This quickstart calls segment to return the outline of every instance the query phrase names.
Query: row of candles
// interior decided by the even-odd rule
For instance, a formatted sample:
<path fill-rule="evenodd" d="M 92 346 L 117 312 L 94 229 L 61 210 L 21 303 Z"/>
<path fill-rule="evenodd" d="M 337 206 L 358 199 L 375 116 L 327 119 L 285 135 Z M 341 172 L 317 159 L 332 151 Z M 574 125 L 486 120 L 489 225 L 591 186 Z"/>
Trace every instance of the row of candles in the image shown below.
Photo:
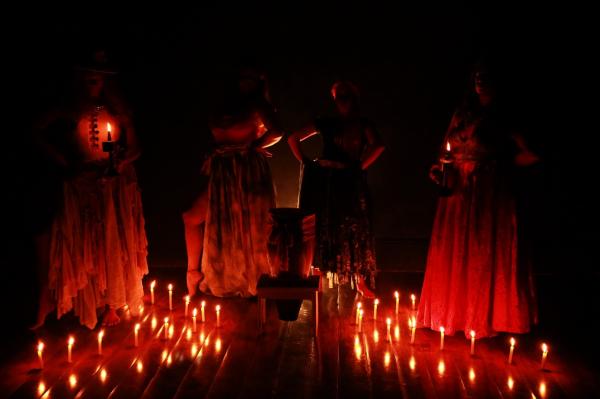
<path fill-rule="evenodd" d="M 364 310 L 361 302 L 356 303 L 355 322 L 359 333 L 363 333 L 363 321 Z M 410 344 L 414 346 L 417 323 L 415 317 L 409 317 L 408 321 L 408 325 L 411 332 Z M 546 343 L 541 343 L 542 354 L 541 361 L 541 369 L 544 369 L 548 355 L 549 347 Z M 469 333 L 470 339 L 470 355 L 474 357 L 475 353 L 476 332 L 472 329 Z M 512 364 L 516 340 L 512 336 L 509 341 L 510 345 L 508 360 L 508 364 Z M 392 319 L 388 317 L 386 320 L 387 330 L 387 340 L 391 342 L 392 338 L 391 331 Z M 377 322 L 377 310 L 380 303 L 379 299 L 375 298 L 373 302 L 373 320 Z M 398 291 L 394 291 L 395 305 L 395 313 L 397 318 L 399 313 L 399 302 L 400 296 Z M 444 349 L 445 328 L 442 325 L 439 329 L 440 333 L 440 350 Z M 416 311 L 416 295 L 411 294 L 412 311 Z M 399 326 L 395 326 L 395 337 L 399 338 Z M 378 338 L 378 333 L 375 329 L 374 336 Z"/>
<path fill-rule="evenodd" d="M 40 340 L 37 345 L 37 353 L 40 369 L 44 369 L 44 357 L 43 355 L 45 348 L 44 342 Z M 170 323 L 169 317 L 165 317 L 163 321 L 164 338 L 166 341 L 173 332 L 173 327 Z M 67 341 L 67 362 L 72 363 L 73 348 L 75 343 L 75 339 L 71 334 Z M 102 355 L 103 340 L 105 332 L 102 328 L 97 335 L 97 351 L 98 355 Z M 206 301 L 202 300 L 200 304 L 200 319 L 201 323 L 206 323 Z M 136 323 L 134 327 L 134 346 L 139 347 L 139 332 L 141 328 L 141 323 Z M 187 294 L 184 298 L 184 317 L 187 319 L 189 315 L 189 306 L 191 302 L 191 297 Z M 221 328 L 221 307 L 218 303 L 215 307 L 216 320 L 215 327 Z M 197 332 L 197 320 L 198 312 L 197 308 L 193 308 L 192 313 L 192 332 Z M 173 311 L 173 284 L 168 284 L 169 300 L 169 310 Z M 154 293 L 156 286 L 156 281 L 152 281 L 150 285 L 151 299 L 151 304 L 154 305 L 155 301 L 155 297 Z M 151 324 L 152 331 L 156 328 L 158 323 L 156 317 L 153 317 Z M 141 306 L 139 311 L 143 311 L 143 306 Z"/>

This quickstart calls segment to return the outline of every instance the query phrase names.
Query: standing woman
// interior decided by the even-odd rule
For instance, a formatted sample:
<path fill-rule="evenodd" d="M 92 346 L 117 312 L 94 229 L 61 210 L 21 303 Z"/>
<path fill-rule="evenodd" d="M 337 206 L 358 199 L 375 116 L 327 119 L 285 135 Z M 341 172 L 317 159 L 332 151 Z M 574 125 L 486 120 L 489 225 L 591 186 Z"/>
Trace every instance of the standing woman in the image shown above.
<path fill-rule="evenodd" d="M 246 67 L 240 70 L 234 85 L 229 90 L 224 106 L 213 117 L 210 124 L 216 147 L 205 164 L 205 171 L 209 177 L 208 188 L 199 195 L 190 209 L 183 213 L 188 260 L 187 283 L 189 295 L 195 295 L 197 290 L 220 297 L 229 296 L 249 297 L 256 295 L 256 286 L 260 276 L 270 272 L 267 254 L 267 242 L 270 229 L 270 209 L 275 207 L 275 193 L 270 168 L 267 161 L 268 153 L 265 149 L 281 140 L 282 134 L 275 120 L 275 110 L 269 100 L 265 75 L 254 68 Z"/>
<path fill-rule="evenodd" d="M 361 117 L 359 109 L 359 91 L 352 82 L 338 81 L 332 86 L 331 93 L 339 115 L 333 117 L 317 119 L 313 124 L 302 130 L 294 133 L 289 137 L 288 142 L 294 155 L 302 164 L 302 180 L 300 192 L 300 208 L 316 215 L 316 245 L 314 265 L 328 272 L 337 273 L 340 283 L 347 283 L 355 279 L 358 292 L 367 297 L 374 297 L 373 293 L 369 287 L 373 288 L 375 284 L 376 265 L 374 243 L 371 218 L 371 206 L 366 177 L 366 171 L 380 155 L 383 151 L 384 147 L 374 126 L 368 119 Z M 299 143 L 319 133 L 323 139 L 323 152 L 321 157 L 314 161 L 307 158 L 303 153 Z"/>
<path fill-rule="evenodd" d="M 531 165 L 538 161 L 538 157 L 528 150 L 523 139 L 508 122 L 498 100 L 496 78 L 485 65 L 479 65 L 471 79 L 472 86 L 465 101 L 454 114 L 443 143 L 443 159 L 451 166 L 447 169 L 450 194 L 439 199 L 430 243 L 425 276 L 418 312 L 418 325 L 439 331 L 442 326 L 449 335 L 461 330 L 468 336 L 473 330 L 477 337 L 493 336 L 499 332 L 522 333 L 528 332 L 532 323 L 537 322 L 536 305 L 531 267 L 518 245 L 517 232 L 518 223 L 514 196 L 514 176 L 519 167 Z M 433 165 L 431 172 L 432 179 L 439 181 L 440 165 Z"/>
<path fill-rule="evenodd" d="M 41 298 L 37 326 L 42 325 L 47 314 L 55 308 L 59 317 L 72 310 L 84 326 L 94 328 L 97 323 L 97 311 L 103 311 L 103 325 L 113 325 L 119 322 L 118 309 L 127 306 L 135 316 L 143 302 L 142 278 L 149 271 L 146 260 L 147 248 L 141 197 L 133 164 L 140 154 L 129 110 L 115 90 L 110 79 L 115 72 L 110 66 L 103 51 L 97 51 L 90 61 L 78 67 L 75 92 L 71 102 L 45 115 L 35 127 L 35 136 L 44 155 L 62 171 L 62 193 L 61 200 L 49 232 L 36 239 L 40 264 Z"/>

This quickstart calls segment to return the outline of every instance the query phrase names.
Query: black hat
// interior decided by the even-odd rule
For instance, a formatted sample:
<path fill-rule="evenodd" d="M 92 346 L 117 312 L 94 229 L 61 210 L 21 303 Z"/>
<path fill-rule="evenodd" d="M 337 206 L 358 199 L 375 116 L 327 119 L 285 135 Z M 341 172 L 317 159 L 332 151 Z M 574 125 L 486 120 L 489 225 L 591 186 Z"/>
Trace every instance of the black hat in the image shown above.
<path fill-rule="evenodd" d="M 79 71 L 100 73 L 112 75 L 117 73 L 118 71 L 115 66 L 110 63 L 107 56 L 106 52 L 103 50 L 96 50 L 83 59 L 82 61 L 75 66 L 75 69 Z"/>

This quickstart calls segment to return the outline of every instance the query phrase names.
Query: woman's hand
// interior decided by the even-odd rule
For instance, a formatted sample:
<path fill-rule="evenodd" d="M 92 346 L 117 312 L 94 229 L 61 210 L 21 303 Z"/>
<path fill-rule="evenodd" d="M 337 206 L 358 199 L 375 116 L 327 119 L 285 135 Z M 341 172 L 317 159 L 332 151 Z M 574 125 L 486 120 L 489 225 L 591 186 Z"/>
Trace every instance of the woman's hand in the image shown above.
<path fill-rule="evenodd" d="M 432 165 L 429 171 L 429 176 L 431 180 L 438 184 L 442 183 L 441 182 L 441 178 L 442 170 L 440 164 L 436 164 L 438 163 Z"/>

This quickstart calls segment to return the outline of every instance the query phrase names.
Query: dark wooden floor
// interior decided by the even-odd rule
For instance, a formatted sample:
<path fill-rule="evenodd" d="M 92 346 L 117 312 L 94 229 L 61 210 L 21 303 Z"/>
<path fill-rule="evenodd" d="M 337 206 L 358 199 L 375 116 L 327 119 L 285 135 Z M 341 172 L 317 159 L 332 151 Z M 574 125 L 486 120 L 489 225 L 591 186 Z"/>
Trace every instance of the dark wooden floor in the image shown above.
<path fill-rule="evenodd" d="M 191 318 L 184 318 L 183 282 L 164 273 L 158 277 L 157 305 L 147 305 L 141 319 L 125 317 L 119 326 L 106 329 L 102 357 L 97 354 L 97 332 L 78 327 L 73 320 L 54 321 L 23 343 L 16 341 L 9 357 L 2 365 L 0 377 L 0 397 L 21 398 L 299 398 L 311 397 L 338 398 L 587 398 L 600 397 L 597 369 L 562 344 L 556 349 L 555 342 L 565 342 L 537 332 L 518 337 L 513 366 L 507 364 L 508 336 L 503 336 L 477 341 L 475 357 L 469 355 L 469 343 L 463 336 L 445 337 L 445 350 L 439 351 L 439 333 L 417 329 L 415 345 L 411 345 L 407 319 L 411 313 L 409 296 L 413 292 L 418 293 L 419 277 L 407 277 L 397 273 L 380 278 L 378 320 L 373 322 L 373 301 L 365 301 L 364 333 L 357 333 L 353 311 L 357 298 L 349 289 L 329 289 L 325 283 L 321 306 L 320 334 L 317 340 L 312 337 L 310 303 L 304 302 L 298 322 L 279 322 L 274 304 L 269 305 L 267 331 L 259 337 L 257 329 L 257 302 L 244 299 L 193 298 L 189 311 L 203 299 L 207 301 L 207 323 L 198 323 L 197 333 L 191 333 Z M 400 313 L 392 325 L 392 343 L 387 342 L 385 319 L 394 313 L 393 289 L 401 290 Z M 37 338 L 45 342 L 45 368 L 39 371 L 35 348 Z M 540 371 L 541 352 L 539 346 L 542 339 L 550 344 L 547 371 Z M 173 314 L 169 312 L 166 286 L 172 280 L 176 285 Z M 164 340 L 163 319 L 168 316 L 174 321 L 173 337 Z M 67 338 L 70 333 L 76 337 L 72 364 L 67 363 Z M 142 322 L 139 348 L 134 347 L 133 329 L 136 322 Z M 221 304 L 222 328 L 216 328 L 214 306 Z M 155 316 L 158 323 L 154 330 L 151 321 Z"/>

